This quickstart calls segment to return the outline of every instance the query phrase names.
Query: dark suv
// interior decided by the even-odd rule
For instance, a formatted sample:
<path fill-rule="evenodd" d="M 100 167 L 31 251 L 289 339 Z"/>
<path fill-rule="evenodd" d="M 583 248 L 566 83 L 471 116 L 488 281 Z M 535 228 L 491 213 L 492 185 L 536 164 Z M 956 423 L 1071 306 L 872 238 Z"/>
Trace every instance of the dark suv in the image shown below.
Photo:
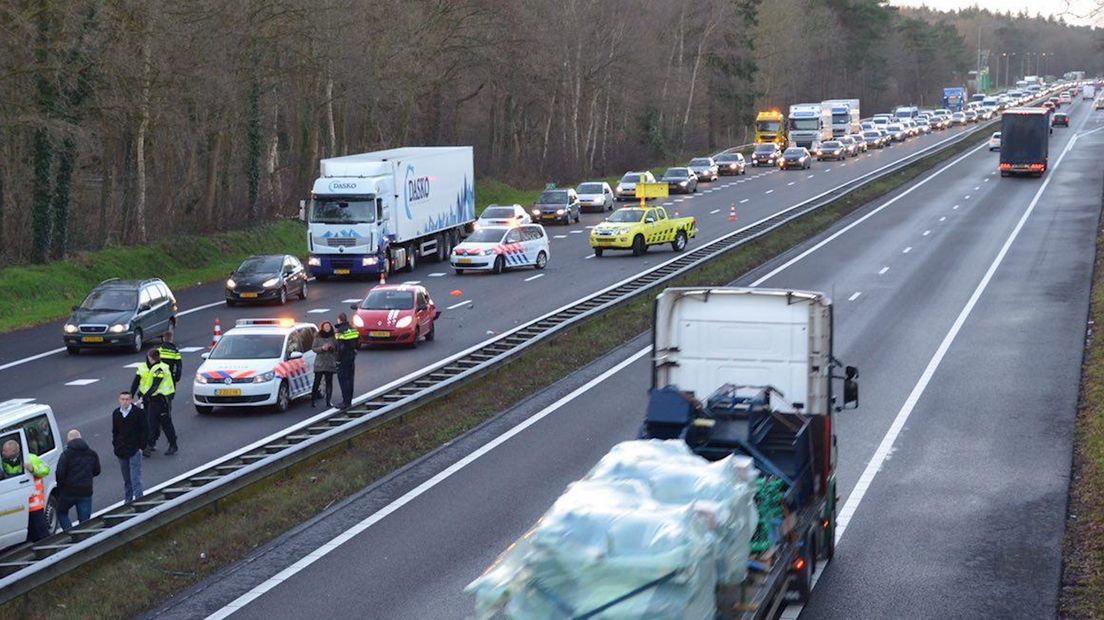
<path fill-rule="evenodd" d="M 84 300 L 79 306 L 74 306 L 72 315 L 63 327 L 63 336 L 67 352 L 72 355 L 78 354 L 82 348 L 124 348 L 139 353 L 147 340 L 159 338 L 161 334 L 171 332 L 176 323 L 177 302 L 166 284 L 159 279 L 135 280 L 122 280 L 115 278 L 100 283 Z"/>

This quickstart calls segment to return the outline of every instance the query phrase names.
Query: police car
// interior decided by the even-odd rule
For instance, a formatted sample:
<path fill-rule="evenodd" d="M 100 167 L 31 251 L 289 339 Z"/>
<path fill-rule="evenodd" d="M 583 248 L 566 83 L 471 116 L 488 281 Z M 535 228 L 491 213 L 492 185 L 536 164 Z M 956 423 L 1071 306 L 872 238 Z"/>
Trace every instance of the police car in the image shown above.
<path fill-rule="evenodd" d="M 530 224 L 510 228 L 504 227 L 487 227 L 475 231 L 452 251 L 450 262 L 458 276 L 466 271 L 473 270 L 491 271 L 496 274 L 513 267 L 531 266 L 537 269 L 544 269 L 550 254 L 550 242 L 542 225 Z"/>
<path fill-rule="evenodd" d="M 315 354 L 312 350 L 313 340 L 317 332 L 317 326 L 309 323 L 298 323 L 291 319 L 274 319 L 239 319 L 234 327 L 224 334 L 211 352 L 204 354 L 205 360 L 196 373 L 193 389 L 193 401 L 198 414 L 208 414 L 216 407 L 243 407 L 272 406 L 279 412 L 285 411 L 293 399 L 310 395 Z"/>

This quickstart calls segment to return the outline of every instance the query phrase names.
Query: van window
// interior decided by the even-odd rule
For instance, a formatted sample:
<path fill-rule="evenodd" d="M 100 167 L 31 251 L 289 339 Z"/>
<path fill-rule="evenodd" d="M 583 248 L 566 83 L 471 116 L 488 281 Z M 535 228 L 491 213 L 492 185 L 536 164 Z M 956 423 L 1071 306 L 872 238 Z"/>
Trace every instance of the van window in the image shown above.
<path fill-rule="evenodd" d="M 149 289 L 144 287 L 140 290 L 139 303 L 140 306 L 145 305 L 152 305 L 152 301 Z"/>
<path fill-rule="evenodd" d="M 148 291 L 149 296 L 153 305 L 156 305 L 164 301 L 165 301 L 165 296 L 161 290 L 155 285 L 151 285 L 145 288 L 145 290 Z"/>
<path fill-rule="evenodd" d="M 504 239 L 503 243 L 517 243 L 521 241 L 521 237 L 520 232 L 515 229 L 510 231 L 509 232 Z"/>
<path fill-rule="evenodd" d="M 314 328 L 310 327 L 305 327 L 298 330 L 301 351 L 310 351 L 313 346 L 313 342 L 316 332 Z"/>
<path fill-rule="evenodd" d="M 56 445 L 48 417 L 44 414 L 29 419 L 15 426 L 7 428 L 0 432 L 7 433 L 22 428 L 26 437 L 29 451 L 37 456 L 41 456 L 55 449 Z"/>
<path fill-rule="evenodd" d="M 290 353 L 297 352 L 302 352 L 299 333 L 298 330 L 289 333 L 285 348 L 285 359 Z"/>
<path fill-rule="evenodd" d="M 14 441 L 18 444 L 20 440 L 17 432 L 11 432 L 11 429 L 7 429 L 2 433 L 0 433 L 0 446 L 2 446 L 9 441 Z M 0 467 L 0 479 L 6 478 L 7 476 L 4 470 Z M 13 478 L 20 477 L 22 474 L 22 469 L 19 474 L 11 476 Z"/>

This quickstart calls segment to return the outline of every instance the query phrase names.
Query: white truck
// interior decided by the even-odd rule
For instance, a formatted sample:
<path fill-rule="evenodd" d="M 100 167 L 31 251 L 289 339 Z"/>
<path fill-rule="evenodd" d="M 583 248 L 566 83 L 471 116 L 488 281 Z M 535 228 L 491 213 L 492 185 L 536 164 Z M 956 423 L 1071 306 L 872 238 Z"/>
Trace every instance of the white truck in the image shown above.
<path fill-rule="evenodd" d="M 1082 88 L 1082 98 L 1085 100 L 1090 100 L 1094 99 L 1095 95 L 1095 84 L 1085 84 Z"/>
<path fill-rule="evenodd" d="M 477 618 L 648 618 L 652 620 L 698 618 L 758 620 L 779 617 L 794 593 L 803 604 L 810 599 L 816 564 L 834 556 L 837 503 L 834 383 L 843 379 L 842 407 L 858 406 L 857 368 L 846 367 L 843 378 L 834 375 L 832 302 L 821 292 L 736 288 L 669 288 L 657 297 L 654 315 L 652 386 L 639 440 L 619 443 L 580 480 L 570 485 L 541 519 L 466 589 L 476 596 Z"/>
<path fill-rule="evenodd" d="M 452 249 L 471 228 L 475 218 L 473 147 L 408 147 L 320 160 L 321 176 L 314 183 L 310 199 L 301 203 L 300 217 L 308 223 L 309 272 L 321 281 L 331 277 L 386 273 L 400 269 L 413 270 L 418 259 L 427 258 L 442 262 L 448 260 Z"/>
<path fill-rule="evenodd" d="M 811 149 L 816 148 L 820 142 L 831 140 L 833 136 L 832 131 L 832 119 L 831 110 L 819 103 L 792 104 L 787 121 L 789 142 L 791 146 L 805 147 Z"/>
<path fill-rule="evenodd" d="M 860 100 L 856 99 L 825 100 L 821 105 L 828 108 L 831 112 L 832 136 L 839 137 L 861 132 L 860 117 Z"/>

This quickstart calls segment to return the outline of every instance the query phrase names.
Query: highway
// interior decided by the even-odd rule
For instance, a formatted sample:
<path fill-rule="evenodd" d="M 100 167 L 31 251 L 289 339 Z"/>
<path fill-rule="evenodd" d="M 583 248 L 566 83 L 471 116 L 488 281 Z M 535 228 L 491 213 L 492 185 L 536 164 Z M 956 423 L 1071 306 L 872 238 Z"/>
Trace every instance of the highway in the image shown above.
<path fill-rule="evenodd" d="M 1104 171 L 1104 123 L 1080 101 L 1072 106 L 1072 128 L 1053 132 L 1049 171 L 1044 179 L 999 177 L 995 154 L 976 148 L 892 195 L 865 207 L 834 229 L 739 280 L 737 284 L 827 291 L 836 301 L 836 356 L 861 368 L 862 407 L 838 415 L 841 512 L 836 559 L 822 570 L 804 618 L 990 617 L 1040 618 L 1054 616 L 1078 383 Z M 613 444 L 636 435 L 650 378 L 645 335 L 496 419 L 298 528 L 150 614 L 157 618 L 214 617 L 261 618 L 308 614 L 321 617 L 462 618 L 472 615 L 473 602 L 461 589 L 534 522 L 568 483 L 579 477 Z M 737 193 L 784 185 L 792 175 L 773 173 Z M 724 193 L 693 205 L 700 210 L 731 201 Z"/>
<path fill-rule="evenodd" d="M 584 214 L 582 223 L 565 227 L 551 226 L 552 255 L 546 271 L 521 270 L 497 276 L 478 274 L 456 277 L 445 264 L 422 263 L 414 273 L 393 275 L 391 281 L 422 282 L 443 311 L 437 339 L 414 350 L 363 351 L 357 363 L 356 393 L 361 394 L 416 371 L 495 335 L 650 267 L 673 256 L 670 248 L 655 248 L 642 258 L 619 252 L 595 259 L 589 247 L 586 229 L 603 219 L 600 214 Z M 221 282 L 177 292 L 181 311 L 176 341 L 184 353 L 185 376 L 176 399 L 174 422 L 180 437 L 181 453 L 168 458 L 159 453 L 145 461 L 143 478 L 147 489 L 320 412 L 299 400 L 284 414 L 248 409 L 222 409 L 209 416 L 198 416 L 191 405 L 191 379 L 210 340 L 216 316 L 225 331 L 243 317 L 290 316 L 314 322 L 330 319 L 366 294 L 373 281 L 312 282 L 308 299 L 282 308 L 274 306 L 227 308 L 222 302 Z M 72 358 L 60 350 L 61 321 L 0 336 L 0 393 L 5 398 L 30 398 L 52 405 L 63 432 L 76 427 L 102 456 L 110 456 L 109 416 L 119 390 L 128 388 L 140 355 L 91 351 Z M 814 163 L 811 170 L 786 172 L 765 168 L 749 168 L 746 177 L 724 177 L 714 184 L 703 184 L 698 195 L 670 198 L 666 203 L 672 211 L 697 217 L 700 233 L 691 245 L 714 238 L 836 187 L 845 181 L 878 169 L 916 150 L 948 139 L 962 128 L 920 137 L 846 162 Z M 112 464 L 97 481 L 96 506 L 97 510 L 121 500 L 120 474 Z M 728 220 L 730 207 L 737 207 L 738 222 Z"/>

